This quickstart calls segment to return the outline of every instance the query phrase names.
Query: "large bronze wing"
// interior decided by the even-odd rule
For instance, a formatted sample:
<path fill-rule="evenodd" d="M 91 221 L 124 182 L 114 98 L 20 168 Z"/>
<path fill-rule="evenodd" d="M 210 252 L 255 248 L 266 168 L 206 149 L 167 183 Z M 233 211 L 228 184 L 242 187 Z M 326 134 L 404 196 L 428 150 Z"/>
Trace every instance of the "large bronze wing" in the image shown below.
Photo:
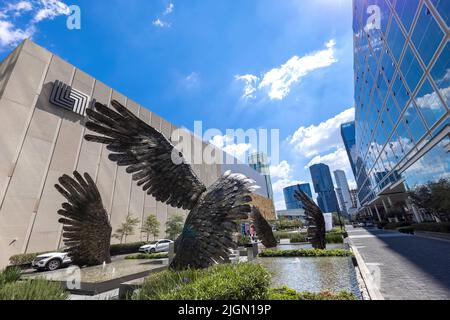
<path fill-rule="evenodd" d="M 236 220 L 243 220 L 247 219 L 251 209 L 250 203 L 252 200 L 251 196 L 253 181 L 241 174 L 233 174 L 227 171 L 218 181 L 214 183 L 200 199 L 198 203 L 188 216 L 182 233 L 176 243 L 176 255 L 170 267 L 177 270 L 192 268 L 206 268 L 217 263 L 229 262 L 230 249 L 235 249 L 237 246 L 233 238 L 233 233 L 237 231 L 237 227 Z"/>
<path fill-rule="evenodd" d="M 109 159 L 121 166 L 125 166 L 128 173 L 133 174 L 133 178 L 147 193 L 152 195 L 159 201 L 175 207 L 190 210 L 194 207 L 202 193 L 206 191 L 206 187 L 201 183 L 193 171 L 190 165 L 186 163 L 181 153 L 177 151 L 171 143 L 158 131 L 141 120 L 117 101 L 110 102 L 117 112 L 98 102 L 95 106 L 96 111 L 88 108 L 87 113 L 89 120 L 86 125 L 88 129 L 101 135 L 86 135 L 85 140 L 105 144 L 110 152 Z"/>
<path fill-rule="evenodd" d="M 267 221 L 262 215 L 259 209 L 255 205 L 252 209 L 252 213 L 251 217 L 255 227 L 258 238 L 266 248 L 273 248 L 277 246 L 277 241 L 273 233 L 272 227 L 270 225 Z"/>
<path fill-rule="evenodd" d="M 78 172 L 74 172 L 74 179 L 67 175 L 60 176 L 59 183 L 54 187 L 69 201 L 62 204 L 62 209 L 57 213 L 64 218 L 59 218 L 59 222 L 63 224 L 63 238 L 65 244 L 68 248 L 66 251 L 72 259 L 74 264 L 80 266 L 92 266 L 111 262 L 110 255 L 110 243 L 112 230 L 107 212 L 104 208 L 100 194 L 92 178 L 86 172 L 83 177 Z"/>
<path fill-rule="evenodd" d="M 297 200 L 302 202 L 305 208 L 306 221 L 309 225 L 308 230 L 308 235 L 312 244 L 314 248 L 319 249 L 326 249 L 326 230 L 325 221 L 323 213 L 319 207 L 315 204 L 313 200 L 308 197 L 304 192 L 300 190 L 295 190 L 295 197 Z"/>

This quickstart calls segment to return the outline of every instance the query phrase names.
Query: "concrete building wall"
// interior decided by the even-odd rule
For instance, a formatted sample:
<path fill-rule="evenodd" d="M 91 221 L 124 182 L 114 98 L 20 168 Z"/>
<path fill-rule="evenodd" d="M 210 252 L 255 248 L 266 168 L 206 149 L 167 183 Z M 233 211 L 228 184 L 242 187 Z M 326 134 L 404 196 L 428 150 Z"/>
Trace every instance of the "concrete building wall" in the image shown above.
<path fill-rule="evenodd" d="M 186 217 L 187 212 L 158 202 L 151 196 L 142 191 L 125 171 L 125 167 L 119 167 L 108 159 L 108 152 L 104 146 L 84 140 L 84 136 L 89 130 L 85 128 L 86 118 L 75 113 L 51 104 L 49 100 L 54 81 L 59 80 L 86 94 L 97 101 L 109 106 L 112 98 L 118 100 L 142 120 L 157 129 L 167 138 L 178 128 L 152 112 L 30 41 L 26 40 L 0 64 L 0 126 L 2 130 L 0 137 L 0 269 L 8 263 L 9 257 L 16 254 L 41 252 L 55 250 L 62 247 L 62 225 L 58 223 L 57 211 L 65 200 L 54 188 L 58 178 L 64 174 L 70 174 L 75 170 L 88 173 L 94 178 L 102 197 L 104 206 L 109 214 L 114 232 L 129 214 L 140 220 L 139 224 L 134 235 L 128 237 L 127 242 L 141 241 L 147 238 L 138 231 L 149 214 L 156 215 L 160 223 L 160 237 L 165 237 L 165 224 L 168 218 L 178 214 Z M 208 186 L 218 179 L 224 171 L 220 164 L 201 164 L 192 166 L 200 180 Z M 192 144 L 205 149 L 208 145 L 189 133 L 193 137 Z M 244 164 L 241 168 L 252 178 L 260 176 Z M 113 239 L 111 243 L 117 243 L 118 239 Z M 233 171 L 243 172 L 235 167 Z M 191 151 L 193 157 L 194 147 Z"/>

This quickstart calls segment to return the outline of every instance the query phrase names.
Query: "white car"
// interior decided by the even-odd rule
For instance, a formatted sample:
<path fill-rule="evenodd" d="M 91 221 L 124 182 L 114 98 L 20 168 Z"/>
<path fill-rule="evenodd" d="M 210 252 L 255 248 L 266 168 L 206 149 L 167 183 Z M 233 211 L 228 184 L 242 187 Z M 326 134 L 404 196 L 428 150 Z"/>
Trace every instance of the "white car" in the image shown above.
<path fill-rule="evenodd" d="M 72 260 L 67 253 L 55 252 L 53 253 L 48 253 L 37 256 L 32 262 L 33 269 L 54 271 L 64 266 L 72 264 Z"/>
<path fill-rule="evenodd" d="M 169 252 L 169 244 L 174 243 L 172 240 L 162 239 L 163 240 L 154 241 L 146 245 L 142 246 L 139 248 L 139 252 L 148 253 L 168 252 Z"/>

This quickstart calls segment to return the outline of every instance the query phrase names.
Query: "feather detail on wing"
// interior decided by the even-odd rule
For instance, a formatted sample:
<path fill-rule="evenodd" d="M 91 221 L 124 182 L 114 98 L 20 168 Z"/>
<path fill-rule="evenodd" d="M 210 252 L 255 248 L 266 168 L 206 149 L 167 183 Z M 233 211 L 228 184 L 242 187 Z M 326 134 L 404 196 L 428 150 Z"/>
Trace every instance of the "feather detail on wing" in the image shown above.
<path fill-rule="evenodd" d="M 237 226 L 236 221 L 248 219 L 251 209 L 250 204 L 252 200 L 250 195 L 253 189 L 254 181 L 249 179 L 241 174 L 233 174 L 227 171 L 218 181 L 212 185 L 202 197 L 197 205 L 191 212 L 186 221 L 184 229 L 176 244 L 176 255 L 171 266 L 174 269 L 199 268 L 206 268 L 217 263 L 229 262 L 230 249 L 235 249 L 237 245 L 233 239 L 233 233 L 237 231 Z"/>
<path fill-rule="evenodd" d="M 305 208 L 306 221 L 309 225 L 308 230 L 308 235 L 312 244 L 314 248 L 319 249 L 326 249 L 326 230 L 325 221 L 323 213 L 319 207 L 315 204 L 313 200 L 308 197 L 304 192 L 300 190 L 295 190 L 295 197 L 297 200 L 302 202 Z"/>
<path fill-rule="evenodd" d="M 74 264 L 80 266 L 92 266 L 111 262 L 110 255 L 110 243 L 112 230 L 106 210 L 104 208 L 100 194 L 94 182 L 89 174 L 85 173 L 83 178 L 78 172 L 74 172 L 74 179 L 67 175 L 60 176 L 59 183 L 54 187 L 69 201 L 62 204 L 62 209 L 57 213 L 64 218 L 59 218 L 59 222 L 63 224 L 63 239 L 65 244 L 68 248 L 66 251 L 72 259 Z"/>
<path fill-rule="evenodd" d="M 255 205 L 252 209 L 252 213 L 251 217 L 253 221 L 256 231 L 258 238 L 266 248 L 273 248 L 277 246 L 277 241 L 273 233 L 272 228 L 265 218 L 262 215 L 259 209 Z"/>
<path fill-rule="evenodd" d="M 86 134 L 85 139 L 89 141 L 105 144 L 110 152 L 109 159 L 115 162 L 120 166 L 126 166 L 127 173 L 132 174 L 134 179 L 149 195 L 153 195 L 156 200 L 178 208 L 190 210 L 195 206 L 202 193 L 206 191 L 206 187 L 201 183 L 193 171 L 190 165 L 186 163 L 184 158 L 164 136 L 154 128 L 146 124 L 118 102 L 113 100 L 111 103 L 116 112 L 104 105 L 97 103 L 94 110 L 88 109 L 87 112 L 89 119 L 85 127 L 99 135 Z"/>

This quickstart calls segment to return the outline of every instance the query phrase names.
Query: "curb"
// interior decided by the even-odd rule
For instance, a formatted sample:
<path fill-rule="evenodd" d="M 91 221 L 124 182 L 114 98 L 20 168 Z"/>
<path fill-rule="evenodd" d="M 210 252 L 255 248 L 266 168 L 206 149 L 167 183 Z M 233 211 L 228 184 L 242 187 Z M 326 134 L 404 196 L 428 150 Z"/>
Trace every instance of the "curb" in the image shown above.
<path fill-rule="evenodd" d="M 356 248 L 351 244 L 349 243 L 351 251 L 353 252 L 356 260 L 358 269 L 360 273 L 364 286 L 371 301 L 372 300 L 385 300 L 385 299 L 377 287 L 373 282 L 373 278 L 366 264 L 360 254 L 357 248 Z"/>

